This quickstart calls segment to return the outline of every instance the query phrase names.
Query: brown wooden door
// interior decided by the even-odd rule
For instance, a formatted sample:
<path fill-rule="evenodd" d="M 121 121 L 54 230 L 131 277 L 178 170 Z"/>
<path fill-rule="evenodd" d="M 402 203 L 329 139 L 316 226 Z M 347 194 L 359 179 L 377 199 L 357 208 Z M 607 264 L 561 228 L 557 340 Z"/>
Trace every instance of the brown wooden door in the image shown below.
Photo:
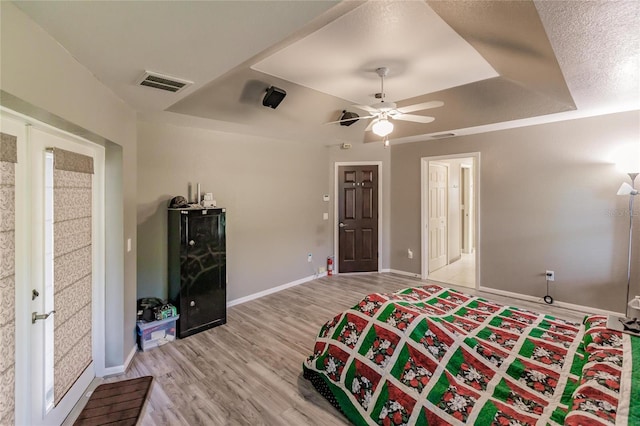
<path fill-rule="evenodd" d="M 338 170 L 339 200 L 339 246 L 338 273 L 378 271 L 378 165 L 367 165 L 365 166 L 340 166 Z"/>

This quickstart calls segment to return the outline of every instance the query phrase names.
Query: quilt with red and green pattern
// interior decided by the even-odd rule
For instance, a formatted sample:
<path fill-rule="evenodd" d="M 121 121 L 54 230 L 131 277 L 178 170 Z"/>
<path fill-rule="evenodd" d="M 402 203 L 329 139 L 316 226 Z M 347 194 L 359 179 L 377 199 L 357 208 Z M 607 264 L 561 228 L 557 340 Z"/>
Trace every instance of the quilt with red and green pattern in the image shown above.
<path fill-rule="evenodd" d="M 463 424 L 488 425 L 611 425 L 640 424 L 640 406 L 631 396 L 640 399 L 640 365 L 633 370 L 633 360 L 640 364 L 640 339 L 606 329 L 606 317 L 589 317 L 581 324 L 518 308 L 506 306 L 436 285 L 410 288 L 391 294 L 372 293 L 350 309 L 338 315 L 324 325 L 317 336 L 313 354 L 303 363 L 304 377 L 350 420 L 357 425 L 454 425 Z"/>

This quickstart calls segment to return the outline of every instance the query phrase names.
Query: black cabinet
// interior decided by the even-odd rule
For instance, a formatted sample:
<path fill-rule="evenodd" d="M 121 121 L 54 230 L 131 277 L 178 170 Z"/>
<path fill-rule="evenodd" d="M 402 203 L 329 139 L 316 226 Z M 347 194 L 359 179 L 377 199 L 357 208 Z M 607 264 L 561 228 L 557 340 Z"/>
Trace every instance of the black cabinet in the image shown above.
<path fill-rule="evenodd" d="M 168 230 L 168 253 L 169 299 L 178 309 L 180 316 L 178 320 L 178 336 L 182 338 L 219 325 L 226 323 L 226 243 L 225 232 L 226 218 L 225 209 L 216 208 L 212 209 L 169 209 Z"/>

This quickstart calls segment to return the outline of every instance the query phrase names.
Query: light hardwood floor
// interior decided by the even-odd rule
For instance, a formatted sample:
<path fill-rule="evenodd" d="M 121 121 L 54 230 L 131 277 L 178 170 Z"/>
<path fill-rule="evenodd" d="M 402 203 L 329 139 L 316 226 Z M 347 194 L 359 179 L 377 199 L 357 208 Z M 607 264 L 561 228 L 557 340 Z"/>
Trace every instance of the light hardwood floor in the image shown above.
<path fill-rule="evenodd" d="M 252 301 L 229 308 L 227 324 L 145 352 L 138 352 L 124 375 L 107 379 L 113 381 L 147 375 L 153 375 L 155 380 L 142 423 L 148 425 L 344 425 L 350 424 L 302 376 L 302 362 L 311 353 L 316 334 L 324 323 L 340 312 L 354 305 L 365 295 L 374 292 L 391 292 L 408 287 L 425 285 L 426 281 L 393 274 L 369 274 L 365 275 L 340 275 L 322 278 Z M 527 302 L 521 302 L 493 295 L 480 295 L 504 304 L 520 306 L 564 318 L 580 321 L 584 314 L 570 310 Z M 459 288 L 465 293 L 474 293 L 473 289 Z"/>

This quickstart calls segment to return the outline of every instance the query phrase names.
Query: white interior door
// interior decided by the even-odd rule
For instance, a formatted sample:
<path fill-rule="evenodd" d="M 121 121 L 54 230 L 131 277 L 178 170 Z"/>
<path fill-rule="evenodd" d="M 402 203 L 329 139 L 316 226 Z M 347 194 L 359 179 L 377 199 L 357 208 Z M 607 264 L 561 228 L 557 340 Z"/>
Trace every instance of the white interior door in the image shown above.
<path fill-rule="evenodd" d="M 87 388 L 95 376 L 93 357 L 92 328 L 96 322 L 91 312 L 94 294 L 101 276 L 104 254 L 100 243 L 83 248 L 88 256 L 89 265 L 84 294 L 77 302 L 78 306 L 60 313 L 62 300 L 77 296 L 76 286 L 65 292 L 57 291 L 70 273 L 54 270 L 54 250 L 65 239 L 74 238 L 54 230 L 54 204 L 59 211 L 64 209 L 65 202 L 56 201 L 56 197 L 63 197 L 54 191 L 54 155 L 50 148 L 60 149 L 92 157 L 97 167 L 96 174 L 88 178 L 95 187 L 93 192 L 89 188 L 89 210 L 94 213 L 87 220 L 91 241 L 104 241 L 101 237 L 103 202 L 101 198 L 103 149 L 90 143 L 80 143 L 31 128 L 28 133 L 29 197 L 30 226 L 31 236 L 29 292 L 32 300 L 29 308 L 31 343 L 30 349 L 31 376 L 30 380 L 31 412 L 31 424 L 36 425 L 44 424 L 49 425 L 61 424 Z M 78 358 L 63 351 L 65 341 L 73 342 L 65 346 L 84 345 L 85 355 L 78 370 Z M 61 333 L 55 317 L 65 315 L 63 323 L 70 324 L 75 320 L 76 326 L 72 332 Z M 74 309 L 81 310 L 87 315 L 76 320 Z M 60 383 L 66 380 L 70 384 L 61 388 Z M 76 340 L 79 335 L 85 335 L 82 341 Z M 76 230 L 71 229 L 66 233 L 72 235 Z M 66 300 L 66 305 L 77 303 Z M 69 371 L 75 369 L 82 373 Z"/>
<path fill-rule="evenodd" d="M 473 190 L 472 181 L 473 173 L 470 165 L 462 165 L 461 171 L 462 173 L 462 198 L 463 202 L 462 206 L 462 226 L 463 230 L 462 235 L 462 252 L 468 254 L 473 252 Z"/>
<path fill-rule="evenodd" d="M 428 242 L 429 246 L 428 255 L 428 271 L 430 273 L 448 264 L 447 252 L 448 248 L 447 244 L 448 240 L 447 228 L 448 222 L 448 165 L 443 163 L 429 162 L 429 186 L 428 219 Z"/>

